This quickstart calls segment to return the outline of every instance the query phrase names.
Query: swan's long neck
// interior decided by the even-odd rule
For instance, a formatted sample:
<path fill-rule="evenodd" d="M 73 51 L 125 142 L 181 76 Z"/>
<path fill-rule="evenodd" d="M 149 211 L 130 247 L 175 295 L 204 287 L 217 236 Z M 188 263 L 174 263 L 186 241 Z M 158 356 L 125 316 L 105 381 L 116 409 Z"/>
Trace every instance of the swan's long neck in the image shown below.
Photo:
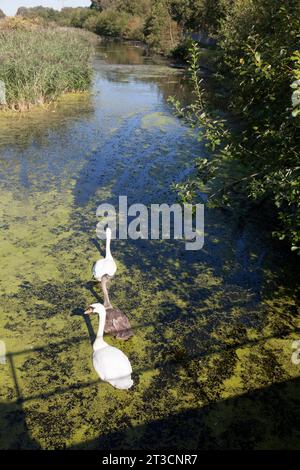
<path fill-rule="evenodd" d="M 108 259 L 112 259 L 111 250 L 110 252 L 111 238 L 111 233 L 109 232 L 110 233 L 106 233 L 106 258 Z"/>
<path fill-rule="evenodd" d="M 106 311 L 104 314 L 104 312 L 100 314 L 99 312 L 99 323 L 97 335 L 96 339 L 93 345 L 93 347 L 94 351 L 95 351 L 102 348 L 107 346 L 107 344 L 104 340 L 103 338 L 105 325 L 106 319 Z"/>
<path fill-rule="evenodd" d="M 112 306 L 110 302 L 107 286 L 107 278 L 106 280 L 104 275 L 101 280 L 101 285 L 103 293 L 104 299 L 104 306 L 107 310 L 107 308 L 112 308 Z"/>

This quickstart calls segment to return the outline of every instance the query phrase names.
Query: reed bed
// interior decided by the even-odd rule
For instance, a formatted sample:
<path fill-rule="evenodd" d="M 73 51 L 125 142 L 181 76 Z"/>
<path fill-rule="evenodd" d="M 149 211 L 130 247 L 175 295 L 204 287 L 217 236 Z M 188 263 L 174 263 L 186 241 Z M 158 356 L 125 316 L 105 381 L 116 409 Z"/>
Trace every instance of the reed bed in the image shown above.
<path fill-rule="evenodd" d="M 2 96 L 1 107 L 21 111 L 28 109 L 33 105 L 43 105 L 51 102 L 66 92 L 84 92 L 89 88 L 92 77 L 91 55 L 94 48 L 89 37 L 76 30 L 65 28 L 46 28 L 38 24 L 19 21 L 9 23 L 4 21 L 0 27 L 0 80 L 4 83 L 5 93 L 5 101 Z"/>

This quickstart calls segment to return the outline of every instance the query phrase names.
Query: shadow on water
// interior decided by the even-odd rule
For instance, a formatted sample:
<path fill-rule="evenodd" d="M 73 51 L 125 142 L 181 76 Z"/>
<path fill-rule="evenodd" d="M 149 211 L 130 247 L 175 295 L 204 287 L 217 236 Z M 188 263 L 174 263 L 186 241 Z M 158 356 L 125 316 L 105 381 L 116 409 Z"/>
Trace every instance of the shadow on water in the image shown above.
<path fill-rule="evenodd" d="M 7 358 L 9 362 L 10 369 L 14 384 L 17 397 L 18 397 L 15 403 L 10 403 L 0 402 L 0 449 L 4 449 L 8 450 L 15 449 L 38 449 L 39 446 L 35 440 L 31 437 L 26 421 L 26 414 L 23 409 L 21 391 L 19 386 L 17 377 L 12 355 L 8 355 Z"/>
<path fill-rule="evenodd" d="M 24 411 L 21 403 L 6 403 L 0 402 L 0 449 L 10 450 L 15 449 L 38 449 L 39 447 L 38 443 L 31 437 L 30 432 L 26 423 L 26 414 Z"/>
<path fill-rule="evenodd" d="M 104 64 L 119 65 L 125 65 L 129 64 L 136 65 L 144 65 L 148 63 L 152 65 L 154 64 L 158 65 L 167 63 L 167 61 L 161 56 L 148 55 L 146 48 L 141 45 L 137 44 L 124 43 L 117 41 L 102 41 L 100 45 L 97 47 L 100 59 L 101 57 L 104 61 Z"/>
<path fill-rule="evenodd" d="M 124 424 L 120 424 L 121 430 L 103 435 L 95 439 L 70 447 L 70 449 L 143 449 L 156 450 L 164 448 L 193 449 L 299 449 L 300 443 L 300 378 L 281 383 L 272 385 L 263 389 L 251 391 L 243 395 L 194 409 L 190 409 L 179 413 L 161 418 L 139 425 L 130 425 L 124 429 Z M 39 445 L 32 438 L 26 424 L 26 416 L 20 403 L 0 403 L 0 449 L 38 449 Z M 290 409 L 290 401 L 294 401 L 294 409 Z"/>
<path fill-rule="evenodd" d="M 215 400 L 211 402 L 203 396 L 198 408 L 187 409 L 179 413 L 161 416 L 157 415 L 156 419 L 139 425 L 134 425 L 123 419 L 120 423 L 121 430 L 110 434 L 105 432 L 95 439 L 69 447 L 75 449 L 156 449 L 160 448 L 195 449 L 239 449 L 298 448 L 300 441 L 300 377 L 296 379 L 273 384 L 226 400 Z M 23 350 L 7 355 L 17 401 L 10 403 L 0 403 L 0 449 L 34 449 L 39 447 L 35 440 L 31 438 L 26 422 L 26 413 L 22 410 L 25 403 L 41 399 L 46 400 L 51 397 L 90 388 L 99 383 L 99 379 L 92 381 L 72 384 L 65 387 L 57 387 L 53 390 L 35 394 L 27 397 L 22 395 L 14 363 L 16 356 L 67 349 L 85 341 L 86 338 L 76 337 L 58 343 L 27 350 Z M 240 347 L 253 347 L 265 342 L 271 338 L 263 337 L 258 340 L 249 341 L 245 343 L 236 341 L 230 348 L 217 345 L 207 348 L 207 344 L 203 344 L 203 351 L 199 349 L 195 355 L 187 355 L 183 352 L 174 351 L 174 357 L 146 365 L 143 369 L 134 371 L 134 380 L 145 371 L 156 368 L 163 381 L 166 372 L 176 378 L 183 366 L 188 367 L 193 360 L 208 357 L 220 352 L 233 351 Z M 95 336 L 89 317 L 83 314 L 81 309 L 72 311 L 71 316 L 82 316 L 89 334 L 90 342 L 93 343 Z M 150 326 L 146 323 L 133 328 L 138 330 Z M 285 334 L 300 332 L 300 328 L 292 331 L 285 331 Z"/>
<path fill-rule="evenodd" d="M 82 309 L 78 308 L 76 308 L 71 312 L 71 316 L 78 316 L 82 317 L 85 323 L 89 336 L 91 345 L 93 344 L 96 338 L 96 334 L 95 333 L 89 316 L 84 314 Z"/>
<path fill-rule="evenodd" d="M 300 443 L 300 378 L 281 383 L 273 384 L 265 388 L 251 391 L 240 396 L 194 409 L 190 409 L 182 412 L 152 421 L 137 426 L 133 425 L 125 428 L 121 425 L 120 431 L 101 435 L 96 439 L 71 447 L 75 449 L 103 449 L 107 450 L 120 449 L 135 449 L 156 450 L 164 448 L 180 450 L 193 449 L 219 450 L 230 449 L 299 449 Z M 289 402 L 294 401 L 294 407 L 292 411 Z"/>

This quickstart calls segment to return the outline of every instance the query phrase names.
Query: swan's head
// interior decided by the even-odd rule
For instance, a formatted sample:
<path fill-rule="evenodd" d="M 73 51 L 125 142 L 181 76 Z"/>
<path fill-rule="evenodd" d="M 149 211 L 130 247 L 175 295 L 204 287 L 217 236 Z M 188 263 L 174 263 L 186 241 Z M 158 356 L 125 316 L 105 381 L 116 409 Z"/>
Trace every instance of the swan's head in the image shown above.
<path fill-rule="evenodd" d="M 89 306 L 84 313 L 87 315 L 96 314 L 105 314 L 106 312 L 105 307 L 100 303 L 94 303 Z"/>

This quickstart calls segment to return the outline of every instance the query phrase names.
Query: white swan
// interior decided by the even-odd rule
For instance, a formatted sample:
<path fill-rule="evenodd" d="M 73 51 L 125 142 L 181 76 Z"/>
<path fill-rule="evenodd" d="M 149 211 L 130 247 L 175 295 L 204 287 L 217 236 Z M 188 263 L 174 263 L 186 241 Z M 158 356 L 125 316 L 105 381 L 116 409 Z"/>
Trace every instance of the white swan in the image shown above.
<path fill-rule="evenodd" d="M 107 227 L 106 232 L 106 256 L 95 263 L 93 267 L 93 275 L 96 280 L 100 282 L 103 276 L 106 275 L 113 277 L 117 271 L 117 267 L 115 262 L 111 254 L 110 248 L 111 238 L 111 229 Z"/>
<path fill-rule="evenodd" d="M 100 303 L 96 303 L 91 305 L 85 314 L 98 313 L 99 317 L 99 326 L 97 336 L 93 346 L 93 364 L 96 371 L 102 380 L 108 382 L 114 387 L 120 389 L 129 389 L 133 384 L 133 380 L 131 379 L 132 367 L 126 355 L 120 350 L 107 344 L 103 338 L 106 316 L 106 311 L 104 306 Z"/>

